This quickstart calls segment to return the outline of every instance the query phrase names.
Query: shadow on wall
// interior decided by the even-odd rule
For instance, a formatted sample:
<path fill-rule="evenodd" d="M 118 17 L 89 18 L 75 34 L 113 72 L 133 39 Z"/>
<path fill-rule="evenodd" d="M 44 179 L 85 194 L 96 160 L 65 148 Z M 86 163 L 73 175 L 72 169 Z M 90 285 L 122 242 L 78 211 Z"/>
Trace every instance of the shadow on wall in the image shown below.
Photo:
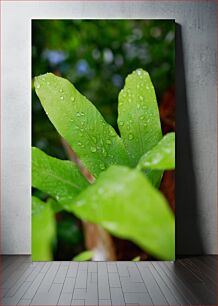
<path fill-rule="evenodd" d="M 190 120 L 188 112 L 188 103 L 187 99 L 183 49 L 182 38 L 182 26 L 176 23 L 176 120 L 177 130 L 176 157 L 177 157 L 176 164 L 176 253 L 177 257 L 180 255 L 196 255 L 204 254 L 204 247 L 200 230 L 200 226 L 197 197 L 196 182 L 193 160 L 192 141 L 190 133 Z"/>

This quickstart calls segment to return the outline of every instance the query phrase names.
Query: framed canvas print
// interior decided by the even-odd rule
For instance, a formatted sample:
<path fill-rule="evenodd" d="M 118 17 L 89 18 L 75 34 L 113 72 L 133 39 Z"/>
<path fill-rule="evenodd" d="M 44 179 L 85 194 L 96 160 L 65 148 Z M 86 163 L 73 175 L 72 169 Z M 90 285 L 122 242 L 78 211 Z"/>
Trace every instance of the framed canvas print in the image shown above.
<path fill-rule="evenodd" d="M 32 258 L 37 261 L 62 260 L 84 261 L 89 260 L 97 261 L 130 260 L 136 261 L 155 260 L 175 260 L 175 70 L 175 20 L 122 19 L 110 20 L 78 19 L 32 19 L 32 221 Z"/>

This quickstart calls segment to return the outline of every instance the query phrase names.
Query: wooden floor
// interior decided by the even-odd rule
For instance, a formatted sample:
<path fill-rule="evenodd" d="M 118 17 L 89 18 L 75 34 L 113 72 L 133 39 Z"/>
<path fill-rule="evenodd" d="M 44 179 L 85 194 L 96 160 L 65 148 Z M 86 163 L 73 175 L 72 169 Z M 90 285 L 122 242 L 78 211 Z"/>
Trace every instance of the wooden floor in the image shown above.
<path fill-rule="evenodd" d="M 216 270 L 217 260 L 216 256 L 193 257 L 180 259 L 175 262 L 103 262 L 85 262 L 81 263 L 71 262 L 31 262 L 31 257 L 25 256 L 3 256 L 1 259 L 1 294 L 2 296 L 0 305 L 217 305 L 216 297 L 217 281 L 217 274 Z"/>

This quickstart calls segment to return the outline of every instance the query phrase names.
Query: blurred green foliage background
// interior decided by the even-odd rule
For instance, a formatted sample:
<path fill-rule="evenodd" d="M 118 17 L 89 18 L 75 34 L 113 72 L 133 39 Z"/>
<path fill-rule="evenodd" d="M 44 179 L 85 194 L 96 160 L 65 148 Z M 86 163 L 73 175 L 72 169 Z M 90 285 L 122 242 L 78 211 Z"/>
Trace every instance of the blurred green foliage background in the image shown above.
<path fill-rule="evenodd" d="M 175 22 L 171 20 L 32 20 L 32 77 L 48 72 L 52 72 L 70 80 L 80 92 L 92 101 L 110 124 L 117 130 L 117 104 L 118 94 L 124 84 L 126 76 L 138 67 L 148 71 L 154 85 L 158 101 L 162 99 L 164 93 L 174 84 L 175 78 Z M 63 159 L 68 159 L 61 143 L 60 137 L 47 117 L 33 89 L 32 94 L 32 145 L 38 147 L 50 155 Z M 83 239 L 78 222 L 75 218 L 66 213 L 59 212 L 56 217 L 57 223 L 57 238 L 55 256 L 58 260 L 70 259 L 83 249 Z M 47 196 L 34 189 L 33 194 L 45 200 Z"/>

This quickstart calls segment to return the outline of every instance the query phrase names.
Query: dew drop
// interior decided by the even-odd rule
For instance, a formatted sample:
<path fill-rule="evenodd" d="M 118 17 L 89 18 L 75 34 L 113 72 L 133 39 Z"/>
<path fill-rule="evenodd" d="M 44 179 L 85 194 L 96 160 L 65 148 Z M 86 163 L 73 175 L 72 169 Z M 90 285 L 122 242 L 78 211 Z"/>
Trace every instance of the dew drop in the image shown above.
<path fill-rule="evenodd" d="M 62 93 L 63 91 L 63 89 L 61 89 L 58 91 Z"/>
<path fill-rule="evenodd" d="M 71 100 L 72 101 L 76 100 L 75 99 L 72 95 Z"/>
<path fill-rule="evenodd" d="M 100 163 L 100 169 L 103 170 L 105 169 L 105 165 L 102 163 Z"/>
<path fill-rule="evenodd" d="M 78 142 L 78 145 L 81 146 L 81 142 Z"/>
<path fill-rule="evenodd" d="M 122 121 L 120 121 L 120 126 L 123 126 L 124 124 L 124 122 Z"/>
<path fill-rule="evenodd" d="M 50 85 L 50 82 L 47 82 L 47 85 Z"/>
<path fill-rule="evenodd" d="M 141 95 L 139 98 L 142 102 L 143 98 Z"/>
<path fill-rule="evenodd" d="M 82 112 L 79 114 L 82 116 L 84 116 L 84 113 Z"/>
<path fill-rule="evenodd" d="M 114 137 L 116 136 L 116 134 L 114 130 L 111 130 L 110 133 L 111 136 Z"/>
<path fill-rule="evenodd" d="M 138 102 L 137 107 L 138 110 L 140 108 L 140 104 Z"/>
<path fill-rule="evenodd" d="M 78 111 L 76 115 L 78 117 L 80 117 L 80 113 Z"/>
<path fill-rule="evenodd" d="M 36 88 L 39 89 L 40 88 L 40 84 L 38 83 L 36 83 Z"/>
<path fill-rule="evenodd" d="M 129 134 L 128 139 L 131 140 L 134 138 L 132 134 Z"/>
<path fill-rule="evenodd" d="M 91 147 L 91 152 L 94 152 L 92 153 L 96 152 L 96 147 Z"/>
<path fill-rule="evenodd" d="M 139 69 L 136 70 L 137 75 L 141 75 L 142 73 L 143 72 Z"/>
<path fill-rule="evenodd" d="M 59 98 L 62 100 L 65 98 L 62 96 Z"/>
<path fill-rule="evenodd" d="M 102 151 L 104 157 L 107 157 L 107 152 L 104 148 Z"/>
<path fill-rule="evenodd" d="M 143 120 L 144 118 L 144 116 L 140 116 L 140 120 Z"/>
<path fill-rule="evenodd" d="M 97 141 L 96 137 L 94 137 L 92 138 L 94 143 L 95 143 L 96 145 Z"/>
<path fill-rule="evenodd" d="M 106 143 L 110 145 L 111 144 L 111 140 L 107 139 L 106 142 Z"/>

